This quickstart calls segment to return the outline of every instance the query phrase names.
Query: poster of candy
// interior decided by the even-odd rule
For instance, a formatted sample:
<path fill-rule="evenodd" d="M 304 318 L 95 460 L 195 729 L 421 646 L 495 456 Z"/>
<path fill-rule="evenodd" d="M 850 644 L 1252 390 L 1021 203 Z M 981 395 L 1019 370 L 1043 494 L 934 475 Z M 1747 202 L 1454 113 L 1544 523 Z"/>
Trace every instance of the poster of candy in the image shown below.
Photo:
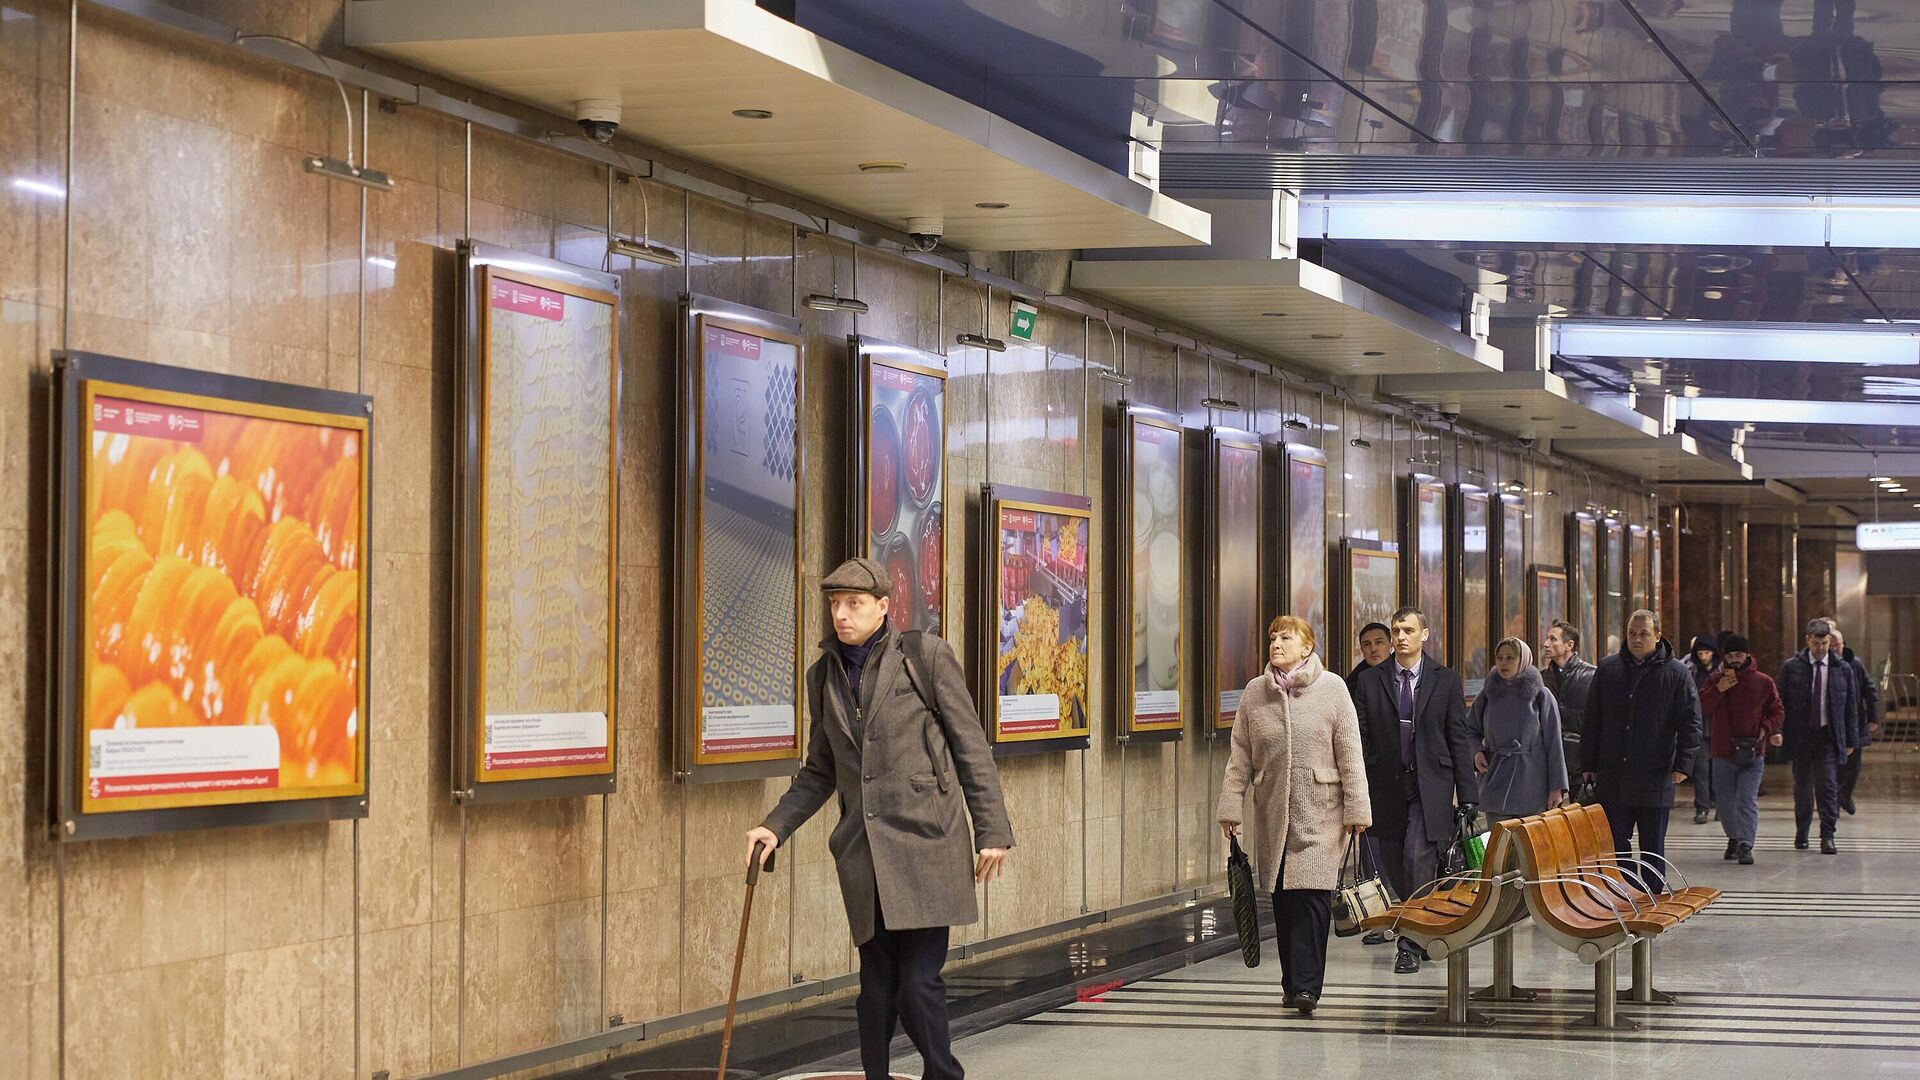
<path fill-rule="evenodd" d="M 1130 612 L 1130 632 L 1124 638 L 1122 734 L 1129 738 L 1158 734 L 1178 738 L 1184 727 L 1182 627 L 1185 621 L 1183 448 L 1184 434 L 1176 417 L 1143 407 L 1123 405 L 1120 411 L 1121 429 L 1119 471 L 1126 542 L 1123 610 Z"/>
<path fill-rule="evenodd" d="M 1425 614 L 1435 631 L 1428 644 L 1429 651 L 1443 663 L 1448 663 L 1452 652 L 1448 647 L 1450 620 L 1447 539 L 1447 485 L 1430 474 L 1414 473 L 1408 476 L 1404 487 L 1406 502 L 1401 535 L 1408 539 L 1411 550 L 1403 550 L 1403 572 L 1407 578 L 1404 594 Z"/>
<path fill-rule="evenodd" d="M 855 429 L 855 522 L 865 554 L 885 566 L 892 580 L 889 616 L 896 629 L 916 629 L 937 635 L 945 633 L 944 603 L 945 553 L 945 373 L 938 357 L 871 339 L 855 339 L 853 344 L 862 362 L 863 377 L 855 381 L 856 415 L 865 416 L 865 424 Z"/>
<path fill-rule="evenodd" d="M 1601 578 L 1603 585 L 1603 624 L 1601 628 L 1604 648 L 1597 656 L 1605 656 L 1619 651 L 1624 641 L 1625 623 L 1628 612 L 1624 525 L 1619 519 L 1607 518 L 1602 523 Z"/>
<path fill-rule="evenodd" d="M 613 791 L 616 687 L 619 433 L 618 278 L 479 245 L 466 251 L 474 329 L 460 364 L 461 418 L 475 438 L 464 441 L 456 519 L 462 619 L 455 647 L 456 683 L 465 730 L 455 734 L 462 765 L 455 779 L 460 798 L 484 802 Z"/>
<path fill-rule="evenodd" d="M 1261 608 L 1261 566 L 1259 536 L 1262 510 L 1261 447 L 1256 435 L 1215 428 L 1211 433 L 1210 484 L 1211 624 L 1211 723 L 1216 730 L 1232 728 L 1244 687 L 1264 668 L 1267 655 Z"/>
<path fill-rule="evenodd" d="M 1502 623 L 1500 637 L 1512 636 L 1526 639 L 1528 626 L 1525 578 L 1526 556 L 1526 510 L 1519 496 L 1502 495 L 1500 499 L 1500 555 L 1499 568 L 1500 608 Z"/>
<path fill-rule="evenodd" d="M 1651 540 L 1650 529 L 1644 525 L 1631 525 L 1628 531 L 1628 610 L 1648 609 L 1652 608 L 1654 591 L 1651 571 Z"/>
<path fill-rule="evenodd" d="M 1563 567 L 1537 565 L 1533 567 L 1533 586 L 1531 593 L 1530 619 L 1533 635 L 1529 640 L 1538 658 L 1541 644 L 1544 640 L 1554 621 L 1568 620 L 1568 576 Z"/>
<path fill-rule="evenodd" d="M 54 683 L 63 716 L 62 833 L 68 838 L 363 815 L 367 773 L 367 578 L 370 402 L 368 398 L 82 354 L 59 357 L 61 538 L 56 560 L 58 645 Z M 280 813 L 192 814 L 187 811 L 297 802 L 310 805 Z"/>
<path fill-rule="evenodd" d="M 1493 642 L 1490 638 L 1491 602 L 1490 579 L 1491 495 L 1485 489 L 1463 484 L 1459 486 L 1458 563 L 1456 567 L 1460 601 L 1457 617 L 1456 654 L 1466 697 L 1470 700 L 1477 696 L 1489 670 Z"/>
<path fill-rule="evenodd" d="M 1286 483 L 1286 520 L 1288 584 L 1285 596 L 1287 613 L 1306 619 L 1319 641 L 1329 640 L 1327 593 L 1328 550 L 1325 514 L 1327 460 L 1323 452 L 1313 447 L 1288 443 L 1283 448 Z"/>
<path fill-rule="evenodd" d="M 686 302 L 689 358 L 682 371 L 684 430 L 681 441 L 679 620 L 675 639 L 677 732 L 682 769 L 695 783 L 785 772 L 802 752 L 802 668 L 812 644 L 802 642 L 800 545 L 804 525 L 800 499 L 805 467 L 800 438 L 804 354 L 796 320 L 715 300 L 694 297 Z"/>
<path fill-rule="evenodd" d="M 988 700 L 993 702 L 990 735 L 1000 744 L 1070 741 L 1083 746 L 1089 730 L 1089 610 L 1091 499 L 1071 495 L 1002 486 L 985 488 L 994 541 L 990 619 L 983 620 L 982 632 L 991 635 Z"/>
<path fill-rule="evenodd" d="M 1568 546 L 1573 555 L 1573 563 L 1570 569 L 1570 620 L 1581 632 L 1580 654 L 1593 663 L 1607 653 L 1599 651 L 1603 644 L 1598 635 L 1599 578 L 1598 573 L 1598 522 L 1591 514 L 1577 512 L 1570 516 Z"/>
<path fill-rule="evenodd" d="M 1401 576 L 1397 544 L 1353 538 L 1342 538 L 1346 632 L 1341 635 L 1342 655 L 1337 662 L 1340 670 L 1349 670 L 1359 662 L 1357 643 L 1358 629 L 1371 622 L 1390 624 L 1392 614 L 1400 605 Z"/>

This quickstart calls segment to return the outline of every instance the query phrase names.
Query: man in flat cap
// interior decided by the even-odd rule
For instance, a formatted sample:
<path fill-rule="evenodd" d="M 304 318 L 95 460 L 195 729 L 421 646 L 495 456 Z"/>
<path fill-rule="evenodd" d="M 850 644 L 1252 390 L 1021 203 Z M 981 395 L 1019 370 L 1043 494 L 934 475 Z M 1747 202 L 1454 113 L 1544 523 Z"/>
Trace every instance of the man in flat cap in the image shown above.
<path fill-rule="evenodd" d="M 974 885 L 997 877 L 1013 841 L 991 752 L 956 656 L 948 643 L 917 631 L 895 632 L 888 623 L 890 575 L 878 562 L 860 557 L 844 563 L 821 582 L 835 627 L 807 676 L 811 729 L 806 759 L 785 797 L 747 837 L 748 861 L 782 843 L 837 793 L 842 816 L 828 839 L 862 969 L 857 1011 L 862 1062 L 867 1080 L 889 1080 L 891 1039 L 898 1022 L 925 1061 L 925 1080 L 958 1080 L 965 1074 L 951 1051 L 944 982 L 941 977 L 952 926 L 972 924 L 978 917 Z"/>

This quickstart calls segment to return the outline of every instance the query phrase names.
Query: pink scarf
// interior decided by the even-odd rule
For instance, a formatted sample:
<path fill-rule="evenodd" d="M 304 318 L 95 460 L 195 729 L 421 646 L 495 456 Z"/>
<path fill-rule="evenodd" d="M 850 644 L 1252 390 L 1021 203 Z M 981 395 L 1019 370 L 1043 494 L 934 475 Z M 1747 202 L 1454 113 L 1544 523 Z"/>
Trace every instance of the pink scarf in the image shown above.
<path fill-rule="evenodd" d="M 1283 692 L 1296 699 L 1303 695 L 1309 684 L 1308 662 L 1304 659 L 1288 672 L 1283 672 L 1277 667 L 1269 665 L 1269 673 L 1276 690 Z"/>

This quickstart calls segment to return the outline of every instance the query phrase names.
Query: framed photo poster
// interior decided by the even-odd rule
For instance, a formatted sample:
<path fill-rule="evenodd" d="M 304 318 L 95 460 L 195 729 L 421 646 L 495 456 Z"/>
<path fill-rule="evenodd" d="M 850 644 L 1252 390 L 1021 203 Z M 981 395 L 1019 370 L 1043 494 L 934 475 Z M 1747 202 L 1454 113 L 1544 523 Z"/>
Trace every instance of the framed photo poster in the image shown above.
<path fill-rule="evenodd" d="M 1532 586 L 1529 618 L 1533 636 L 1528 642 L 1538 652 L 1540 642 L 1544 642 L 1547 632 L 1555 621 L 1568 620 L 1568 575 L 1561 566 L 1535 565 L 1532 569 Z"/>
<path fill-rule="evenodd" d="M 1598 630 L 1599 590 L 1598 550 L 1598 520 L 1587 512 L 1575 512 L 1569 516 L 1567 547 L 1572 556 L 1569 590 L 1570 614 L 1567 619 L 1579 629 L 1581 635 L 1580 650 L 1582 656 L 1593 662 L 1606 655 Z"/>
<path fill-rule="evenodd" d="M 362 396 L 80 353 L 55 355 L 50 572 L 53 639 L 50 643 L 51 751 L 56 773 L 47 786 L 56 839 L 83 840 L 202 828 L 366 817 L 367 807 L 369 458 L 372 400 Z"/>
<path fill-rule="evenodd" d="M 1526 511 L 1521 497 L 1503 494 L 1500 498 L 1500 557 L 1498 562 L 1500 629 L 1495 638 L 1513 636 L 1526 640 L 1529 626 L 1526 586 Z M 1539 639 L 1535 638 L 1529 642 L 1536 647 Z"/>
<path fill-rule="evenodd" d="M 1327 458 L 1318 448 L 1286 442 L 1281 447 L 1285 496 L 1284 501 L 1287 571 L 1284 612 L 1306 619 L 1319 641 L 1329 640 L 1328 601 L 1328 540 L 1326 522 Z"/>
<path fill-rule="evenodd" d="M 457 799 L 481 802 L 607 793 L 615 788 L 619 431 L 618 278 L 513 251 L 478 244 L 461 246 L 461 323 L 456 427 L 462 434 L 455 470 L 456 574 L 453 664 L 456 705 L 454 791 Z"/>
<path fill-rule="evenodd" d="M 1651 563 L 1651 531 L 1647 525 L 1629 525 L 1627 542 L 1628 546 L 1628 610 L 1653 609 L 1655 589 Z"/>
<path fill-rule="evenodd" d="M 1400 606 L 1401 577 L 1397 544 L 1354 538 L 1343 538 L 1341 542 L 1343 574 L 1343 632 L 1340 639 L 1343 644 L 1338 670 L 1347 671 L 1358 663 L 1357 630 L 1369 622 L 1389 623 L 1393 612 Z"/>
<path fill-rule="evenodd" d="M 858 364 L 853 415 L 865 418 L 863 423 L 852 426 L 853 499 L 849 517 L 857 539 L 851 549 L 884 565 L 891 579 L 890 619 L 897 628 L 945 634 L 945 619 L 946 377 L 944 358 L 869 338 L 850 339 Z"/>
<path fill-rule="evenodd" d="M 802 753 L 803 604 L 800 547 L 805 525 L 800 499 L 806 466 L 800 437 L 804 354 L 797 320 L 702 297 L 689 297 L 684 304 L 680 402 L 683 425 L 676 442 L 678 463 L 675 652 L 676 745 L 682 777 L 698 782 L 790 773 Z"/>
<path fill-rule="evenodd" d="M 1430 474 L 1414 473 L 1405 478 L 1402 535 L 1406 542 L 1403 548 L 1404 595 L 1427 615 L 1431 626 L 1438 631 L 1429 642 L 1429 647 L 1445 665 L 1452 655 L 1447 630 L 1450 626 L 1447 536 L 1447 489 L 1445 483 Z"/>
<path fill-rule="evenodd" d="M 1187 610 L 1184 574 L 1186 550 L 1181 538 L 1184 519 L 1184 432 L 1177 417 L 1162 411 L 1124 402 L 1119 404 L 1114 537 L 1119 547 L 1118 610 L 1127 614 L 1126 632 L 1117 635 L 1116 692 L 1119 720 L 1116 735 L 1121 740 L 1157 741 L 1178 740 L 1184 732 L 1185 706 L 1182 628 Z"/>
<path fill-rule="evenodd" d="M 1490 584 L 1491 566 L 1492 499 L 1489 491 L 1473 485 L 1461 484 L 1457 486 L 1456 576 L 1459 602 L 1455 620 L 1457 634 L 1455 652 L 1466 698 L 1470 701 L 1479 693 L 1489 669 L 1493 642 L 1490 634 L 1492 613 Z"/>
<path fill-rule="evenodd" d="M 1620 519 L 1608 518 L 1601 522 L 1602 546 L 1601 550 L 1602 614 L 1601 636 L 1604 650 L 1595 655 L 1603 656 L 1618 652 L 1623 643 L 1626 618 L 1629 610 L 1627 606 L 1627 576 L 1624 527 Z"/>
<path fill-rule="evenodd" d="M 1231 729 L 1244 688 L 1266 667 L 1265 624 L 1261 611 L 1262 581 L 1260 551 L 1262 448 L 1257 435 L 1225 428 L 1208 430 L 1207 511 L 1209 581 L 1207 598 L 1208 652 L 1205 665 L 1208 678 L 1206 717 L 1211 731 Z"/>
<path fill-rule="evenodd" d="M 985 485 L 983 493 L 990 588 L 981 590 L 985 609 L 980 625 L 987 662 L 981 697 L 989 735 L 999 753 L 1086 748 L 1090 725 L 1089 641 L 1091 500 L 1085 497 L 1000 485 Z"/>

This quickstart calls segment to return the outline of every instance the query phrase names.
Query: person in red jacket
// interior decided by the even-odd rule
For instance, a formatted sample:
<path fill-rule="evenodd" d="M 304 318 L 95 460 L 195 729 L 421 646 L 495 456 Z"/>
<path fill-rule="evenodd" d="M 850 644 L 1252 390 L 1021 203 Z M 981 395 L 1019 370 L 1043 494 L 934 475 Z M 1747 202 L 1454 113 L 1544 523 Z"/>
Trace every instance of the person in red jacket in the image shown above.
<path fill-rule="evenodd" d="M 1756 669 L 1745 637 L 1733 633 L 1726 641 L 1723 666 L 1700 686 L 1699 697 L 1702 714 L 1709 719 L 1711 767 L 1723 830 L 1729 841 L 1724 858 L 1752 866 L 1758 819 L 1758 792 L 1763 771 L 1766 746 L 1781 746 L 1784 705 L 1772 678 Z"/>

